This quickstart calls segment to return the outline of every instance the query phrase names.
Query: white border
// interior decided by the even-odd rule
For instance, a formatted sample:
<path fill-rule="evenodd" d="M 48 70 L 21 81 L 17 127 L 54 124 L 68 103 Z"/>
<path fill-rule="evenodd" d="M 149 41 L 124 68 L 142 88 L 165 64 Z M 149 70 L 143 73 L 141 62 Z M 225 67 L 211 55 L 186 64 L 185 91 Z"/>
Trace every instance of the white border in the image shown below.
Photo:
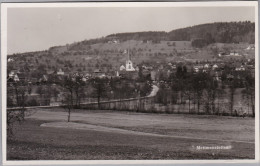
<path fill-rule="evenodd" d="M 117 2 L 116 3 L 110 2 L 104 2 L 100 3 L 96 2 L 86 3 L 23 3 L 2 3 L 1 6 L 1 56 L 2 92 L 2 160 L 4 165 L 53 165 L 60 164 L 64 165 L 81 164 L 176 164 L 185 163 L 189 164 L 204 163 L 259 163 L 259 101 L 259 76 L 258 37 L 258 2 L 254 1 L 241 2 L 241 1 L 226 1 L 222 2 L 160 2 Z M 6 81 L 7 49 L 7 8 L 17 8 L 26 7 L 31 8 L 38 7 L 42 8 L 46 7 L 50 7 L 54 8 L 61 7 L 67 8 L 68 7 L 131 7 L 217 7 L 215 6 L 224 7 L 233 7 L 238 6 L 243 7 L 248 6 L 255 7 L 255 63 L 255 82 L 256 86 L 255 91 L 255 134 L 255 159 L 249 160 L 115 160 L 63 160 L 59 161 L 51 160 L 23 161 L 6 161 L 6 137 L 3 136 L 6 136 L 6 119 Z"/>

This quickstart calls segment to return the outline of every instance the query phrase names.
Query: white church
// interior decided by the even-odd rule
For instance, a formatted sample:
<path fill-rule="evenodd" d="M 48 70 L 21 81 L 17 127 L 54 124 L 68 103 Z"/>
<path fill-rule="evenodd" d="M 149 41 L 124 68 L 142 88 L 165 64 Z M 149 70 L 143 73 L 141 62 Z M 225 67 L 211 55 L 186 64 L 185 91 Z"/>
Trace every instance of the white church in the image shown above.
<path fill-rule="evenodd" d="M 135 67 L 134 69 L 133 64 L 131 60 L 130 61 L 129 51 L 128 53 L 128 57 L 126 61 L 126 65 L 125 66 L 123 65 L 120 66 L 120 71 L 135 71 Z"/>

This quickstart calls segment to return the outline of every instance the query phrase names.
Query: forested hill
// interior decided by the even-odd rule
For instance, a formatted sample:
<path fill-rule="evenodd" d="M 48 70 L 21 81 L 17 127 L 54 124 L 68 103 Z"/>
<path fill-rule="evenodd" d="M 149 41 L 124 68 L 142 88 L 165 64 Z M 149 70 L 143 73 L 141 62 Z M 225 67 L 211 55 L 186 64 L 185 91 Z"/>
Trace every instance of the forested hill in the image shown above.
<path fill-rule="evenodd" d="M 104 43 L 108 43 L 116 41 L 123 42 L 130 40 L 142 41 L 149 43 L 159 43 L 162 41 L 191 41 L 191 45 L 194 47 L 200 47 L 200 48 L 212 43 L 238 43 L 242 42 L 247 43 L 254 44 L 255 38 L 255 22 L 245 21 L 243 22 L 224 22 L 212 23 L 197 25 L 190 27 L 183 28 L 170 31 L 171 32 L 159 31 L 137 32 L 122 33 L 112 34 L 105 37 L 81 41 L 65 45 L 67 46 L 57 46 L 51 47 L 48 51 L 52 52 L 54 50 L 59 52 L 72 51 L 90 50 L 91 46 L 94 44 Z"/>
<path fill-rule="evenodd" d="M 132 39 L 135 40 L 151 40 L 155 42 L 163 40 L 180 41 L 190 41 L 198 38 L 203 39 L 208 43 L 212 43 L 216 42 L 223 43 L 236 43 L 241 42 L 254 43 L 255 29 L 255 23 L 250 22 L 246 21 L 244 22 L 223 22 L 204 24 L 194 26 L 180 29 L 173 30 L 169 32 L 162 32 L 164 31 L 156 32 L 145 32 L 125 33 L 121 33 L 109 35 L 105 38 L 108 39 L 115 38 L 121 40 L 119 41 L 124 41 Z"/>

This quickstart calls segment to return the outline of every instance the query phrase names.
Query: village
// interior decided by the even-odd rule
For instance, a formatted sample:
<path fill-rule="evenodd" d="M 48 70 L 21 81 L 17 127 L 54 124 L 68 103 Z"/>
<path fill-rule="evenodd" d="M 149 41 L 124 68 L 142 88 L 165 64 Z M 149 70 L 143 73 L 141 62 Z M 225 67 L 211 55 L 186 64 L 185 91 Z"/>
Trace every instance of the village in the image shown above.
<path fill-rule="evenodd" d="M 9 70 L 7 77 L 7 84 L 10 91 L 8 106 L 17 106 L 17 96 L 22 94 L 16 94 L 12 91 L 13 87 L 24 87 L 23 94 L 26 97 L 25 106 L 47 106 L 62 105 L 66 91 L 63 87 L 64 78 L 69 77 L 75 81 L 76 79 L 81 81 L 83 88 L 81 94 L 80 103 L 89 103 L 97 101 L 95 91 L 90 83 L 97 78 L 105 81 L 107 85 L 104 90 L 106 92 L 100 96 L 100 100 L 107 101 L 114 99 L 129 98 L 148 95 L 152 90 L 152 86 L 154 85 L 160 88 L 162 86 L 178 93 L 174 100 L 179 101 L 176 103 L 182 103 L 183 97 L 180 97 L 182 89 L 178 84 L 177 88 L 174 84 L 181 78 L 176 78 L 177 72 L 187 73 L 188 77 L 192 78 L 201 73 L 210 77 L 215 81 L 216 81 L 219 87 L 224 86 L 224 89 L 229 87 L 231 81 L 236 81 L 236 88 L 244 88 L 246 84 L 245 82 L 245 78 L 249 73 L 252 78 L 255 74 L 255 60 L 247 58 L 243 55 L 234 52 L 226 53 L 221 52 L 217 55 L 221 58 L 211 61 L 204 61 L 202 60 L 190 61 L 184 58 L 184 60 L 175 62 L 174 61 L 162 63 L 160 62 L 135 64 L 132 60 L 134 57 L 130 54 L 128 50 L 124 50 L 121 55 L 125 58 L 125 63 L 115 67 L 115 70 L 107 72 L 102 71 L 102 68 L 94 68 L 92 72 L 80 71 L 72 72 L 64 71 L 61 67 L 56 71 L 52 71 L 42 68 L 42 70 L 35 74 L 35 69 L 31 71 L 29 66 L 26 68 Z M 128 87 L 129 92 L 123 95 L 124 91 L 118 87 L 123 87 Z M 15 59 L 9 56 L 8 61 L 8 65 L 14 63 Z M 254 50 L 254 46 L 250 45 L 244 50 Z M 161 98 L 157 95 L 159 99 L 154 102 L 164 103 Z M 171 102 L 172 99 L 166 99 L 166 103 Z M 225 102 L 228 103 L 228 99 L 225 100 L 217 99 Z M 116 84 L 114 88 L 112 84 Z M 165 98 L 173 98 L 169 96 Z M 194 98 L 192 102 L 196 102 Z M 232 59 L 238 57 L 238 59 Z"/>
<path fill-rule="evenodd" d="M 257 3 L 253 2 L 212 3 L 174 2 L 159 3 L 155 2 L 107 2 L 97 3 L 85 2 L 83 3 L 8 3 L 1 5 L 2 22 L 2 77 L 2 119 L 3 123 L 2 142 L 3 163 L 7 165 L 57 164 L 131 164 L 175 164 L 192 163 L 196 164 L 217 162 L 236 163 L 259 163 L 258 144 L 259 132 L 257 127 L 259 119 L 258 87 L 259 83 L 258 72 L 258 28 Z"/>

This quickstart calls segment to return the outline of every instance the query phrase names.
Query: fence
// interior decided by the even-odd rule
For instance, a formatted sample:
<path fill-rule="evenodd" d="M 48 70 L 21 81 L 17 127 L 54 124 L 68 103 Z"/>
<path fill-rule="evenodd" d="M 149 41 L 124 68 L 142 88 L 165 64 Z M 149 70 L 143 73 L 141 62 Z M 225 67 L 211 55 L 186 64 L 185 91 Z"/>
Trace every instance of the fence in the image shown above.
<path fill-rule="evenodd" d="M 205 109 L 205 105 L 201 104 L 199 112 L 197 109 L 197 105 L 193 103 L 189 105 L 187 101 L 186 104 L 173 104 L 169 103 L 164 105 L 165 104 L 160 104 L 156 102 L 156 98 L 153 96 L 148 97 L 147 95 L 147 97 L 143 97 L 126 99 L 121 99 L 104 101 L 100 101 L 100 103 L 91 101 L 92 102 L 82 103 L 80 107 L 81 109 L 94 110 L 100 109 L 103 110 L 109 110 L 130 111 L 135 112 L 158 113 L 171 113 L 194 114 L 204 114 L 227 115 L 231 115 L 229 104 L 230 103 L 221 103 L 218 105 L 216 105 L 215 112 L 209 112 Z M 234 110 L 237 110 L 232 112 L 232 115 L 238 116 L 243 115 L 246 111 L 246 115 L 252 115 L 252 113 L 247 107 L 243 107 L 235 105 L 234 106 Z M 52 108 L 66 106 L 64 105 L 52 105 L 50 106 L 41 106 L 29 107 L 25 107 L 25 109 L 44 108 Z M 17 110 L 22 109 L 17 107 L 18 108 L 8 108 L 8 110 Z"/>
<path fill-rule="evenodd" d="M 231 115 L 229 103 L 221 103 L 219 107 L 216 104 L 215 112 L 207 112 L 204 104 L 201 104 L 199 112 L 197 109 L 197 105 L 191 104 L 189 107 L 189 104 L 169 104 L 165 105 L 157 103 L 156 104 L 155 97 L 139 97 L 141 98 L 136 98 L 117 100 L 107 101 L 103 101 L 98 104 L 97 102 L 91 103 L 82 104 L 81 107 L 83 109 L 88 109 L 93 110 L 97 109 L 108 110 L 131 111 L 136 112 L 159 113 L 174 113 L 195 114 L 205 114 L 226 115 Z M 232 112 L 232 115 L 238 116 L 242 115 L 246 112 L 247 115 L 252 115 L 252 112 L 248 111 L 249 110 L 245 111 L 246 108 L 244 106 L 243 108 L 235 105 L 234 108 L 235 111 Z"/>

